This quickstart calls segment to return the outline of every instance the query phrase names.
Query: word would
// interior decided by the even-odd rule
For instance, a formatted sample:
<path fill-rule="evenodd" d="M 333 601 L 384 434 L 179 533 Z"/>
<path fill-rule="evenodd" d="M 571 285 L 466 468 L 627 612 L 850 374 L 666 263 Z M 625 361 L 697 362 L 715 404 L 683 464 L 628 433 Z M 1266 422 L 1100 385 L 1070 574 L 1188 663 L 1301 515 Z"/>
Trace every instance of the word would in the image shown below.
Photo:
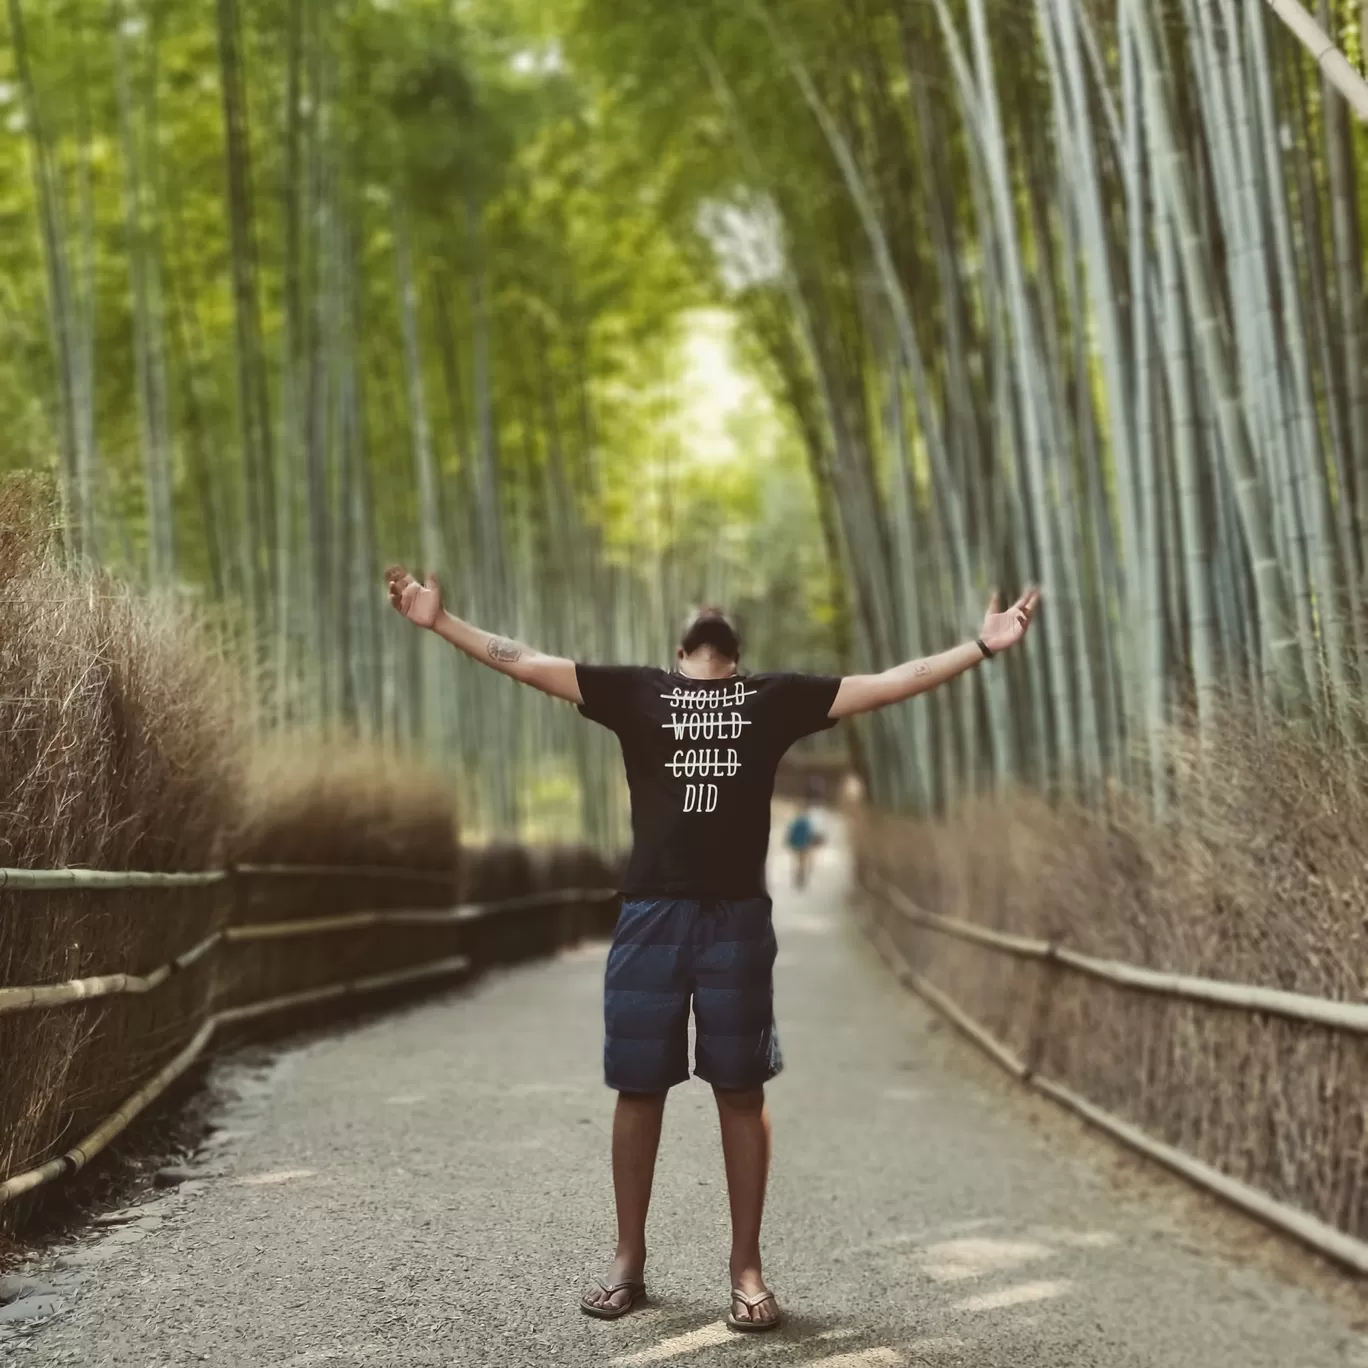
<path fill-rule="evenodd" d="M 742 728 L 751 725 L 750 721 L 742 718 L 739 712 L 734 711 L 729 714 L 707 713 L 672 714 L 670 722 L 661 724 L 664 729 L 673 729 L 676 739 L 738 739 L 742 734 Z"/>

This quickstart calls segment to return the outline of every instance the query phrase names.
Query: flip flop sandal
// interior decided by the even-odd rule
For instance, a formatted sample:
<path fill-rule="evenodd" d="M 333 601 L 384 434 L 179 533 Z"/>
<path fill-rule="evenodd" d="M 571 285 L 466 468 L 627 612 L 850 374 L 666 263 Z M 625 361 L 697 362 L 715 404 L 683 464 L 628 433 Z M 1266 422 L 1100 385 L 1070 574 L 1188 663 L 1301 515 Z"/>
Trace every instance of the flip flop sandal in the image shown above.
<path fill-rule="evenodd" d="M 607 1284 L 601 1279 L 596 1279 L 597 1287 L 610 1298 L 615 1294 L 624 1290 L 629 1290 L 629 1300 L 621 1306 L 599 1306 L 587 1301 L 587 1294 L 581 1298 L 580 1308 L 583 1313 L 592 1317 L 607 1320 L 617 1319 L 630 1313 L 640 1301 L 646 1297 L 645 1281 L 635 1280 L 625 1280 L 611 1285 Z"/>
<path fill-rule="evenodd" d="M 774 1301 L 776 1312 L 779 1310 L 777 1300 L 772 1292 L 767 1290 L 754 1296 L 749 1296 L 738 1289 L 733 1288 L 731 1295 L 733 1300 L 727 1316 L 727 1323 L 733 1330 L 749 1333 L 760 1333 L 772 1331 L 778 1328 L 782 1321 L 782 1314 L 776 1314 L 772 1319 L 758 1320 L 737 1318 L 734 1313 L 734 1304 L 738 1301 L 753 1312 L 767 1301 Z"/>

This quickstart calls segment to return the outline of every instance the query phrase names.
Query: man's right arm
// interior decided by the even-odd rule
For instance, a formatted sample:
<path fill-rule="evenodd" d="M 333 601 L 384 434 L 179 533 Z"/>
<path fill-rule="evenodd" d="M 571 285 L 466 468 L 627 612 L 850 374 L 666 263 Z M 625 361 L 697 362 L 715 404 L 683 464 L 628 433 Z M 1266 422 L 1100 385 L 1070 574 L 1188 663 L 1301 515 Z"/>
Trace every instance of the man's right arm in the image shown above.
<path fill-rule="evenodd" d="M 426 585 L 421 584 L 402 567 L 396 566 L 387 571 L 390 599 L 396 610 L 416 625 L 433 631 L 458 649 L 487 666 L 550 695 L 577 704 L 583 703 L 574 662 L 565 658 L 546 655 L 509 638 L 493 635 L 458 618 L 443 608 L 440 588 L 434 575 L 429 577 Z"/>
<path fill-rule="evenodd" d="M 517 680 L 558 698 L 577 704 L 582 703 L 575 662 L 564 658 L 547 655 L 512 639 L 491 634 L 443 610 L 432 628 L 441 637 L 473 658 Z"/>

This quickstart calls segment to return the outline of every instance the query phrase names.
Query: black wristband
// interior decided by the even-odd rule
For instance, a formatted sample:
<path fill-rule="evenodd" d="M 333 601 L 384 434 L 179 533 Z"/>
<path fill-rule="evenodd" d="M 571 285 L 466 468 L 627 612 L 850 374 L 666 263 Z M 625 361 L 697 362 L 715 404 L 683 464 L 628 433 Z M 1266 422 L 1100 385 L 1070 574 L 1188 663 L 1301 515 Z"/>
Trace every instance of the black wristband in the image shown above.
<path fill-rule="evenodd" d="M 992 659 L 995 653 L 988 647 L 981 637 L 977 637 L 976 642 L 985 659 Z"/>

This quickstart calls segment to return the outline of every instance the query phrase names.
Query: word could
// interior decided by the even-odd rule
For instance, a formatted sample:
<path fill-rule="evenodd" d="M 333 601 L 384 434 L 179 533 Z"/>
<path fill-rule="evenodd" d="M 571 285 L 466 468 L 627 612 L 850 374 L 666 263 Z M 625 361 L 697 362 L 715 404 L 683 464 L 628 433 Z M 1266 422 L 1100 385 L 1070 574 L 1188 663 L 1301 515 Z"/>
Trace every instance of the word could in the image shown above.
<path fill-rule="evenodd" d="M 742 767 L 736 748 L 728 748 L 724 757 L 721 748 L 704 749 L 676 750 L 671 760 L 665 763 L 675 777 L 734 777 Z"/>

